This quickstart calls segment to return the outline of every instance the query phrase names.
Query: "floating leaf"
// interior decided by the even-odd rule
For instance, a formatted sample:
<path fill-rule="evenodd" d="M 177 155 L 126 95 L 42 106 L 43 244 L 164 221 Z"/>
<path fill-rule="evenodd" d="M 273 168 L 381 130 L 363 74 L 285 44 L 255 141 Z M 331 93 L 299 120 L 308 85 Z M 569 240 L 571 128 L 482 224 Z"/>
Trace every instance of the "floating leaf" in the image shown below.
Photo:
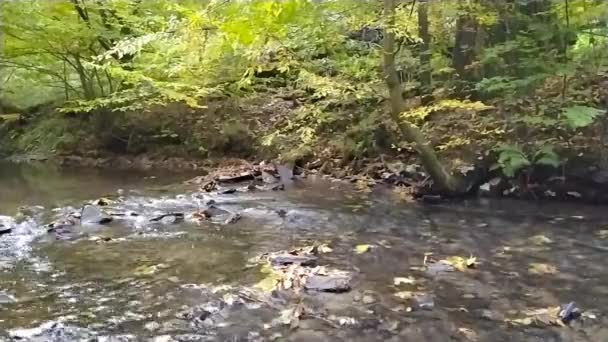
<path fill-rule="evenodd" d="M 599 238 L 604 239 L 608 239 L 608 230 L 601 230 L 596 233 L 596 234 Z"/>
<path fill-rule="evenodd" d="M 478 336 L 476 332 L 473 330 L 468 328 L 460 327 L 462 328 L 458 328 L 458 332 L 464 336 L 467 340 L 472 341 L 476 341 L 478 340 Z"/>
<path fill-rule="evenodd" d="M 557 268 L 554 266 L 549 264 L 541 263 L 531 263 L 528 268 L 528 272 L 532 274 L 553 274 L 557 272 Z"/>
<path fill-rule="evenodd" d="M 356 254 L 362 254 L 367 252 L 371 250 L 372 246 L 367 244 L 360 244 L 362 245 L 357 245 L 354 250 Z"/>
<path fill-rule="evenodd" d="M 462 272 L 466 271 L 469 268 L 473 268 L 476 266 L 477 262 L 476 257 L 471 256 L 471 257 L 465 259 L 465 258 L 458 256 L 452 256 L 445 259 L 446 260 L 441 260 L 440 262 L 448 264 L 454 268 Z"/>
<path fill-rule="evenodd" d="M 529 240 L 533 243 L 537 245 L 548 244 L 553 242 L 553 240 L 552 240 L 547 237 L 543 235 L 538 235 L 531 237 Z"/>
<path fill-rule="evenodd" d="M 323 254 L 325 253 L 329 253 L 333 251 L 333 249 L 326 244 L 322 244 L 318 246 L 317 249 L 318 252 Z"/>
<path fill-rule="evenodd" d="M 264 278 L 256 284 L 253 286 L 265 292 L 272 292 L 277 286 L 280 282 L 282 278 L 278 273 L 273 270 L 268 264 L 262 266 L 261 272 L 267 275 Z"/>
<path fill-rule="evenodd" d="M 415 284 L 415 279 L 412 277 L 395 277 L 394 280 L 394 285 L 398 285 L 396 286 L 403 284 L 411 285 Z"/>
<path fill-rule="evenodd" d="M 151 275 L 157 272 L 158 270 L 163 269 L 168 267 L 167 265 L 163 264 L 158 264 L 156 265 L 145 265 L 137 267 L 134 272 L 134 275 L 138 276 Z"/>
<path fill-rule="evenodd" d="M 394 294 L 394 295 L 399 298 L 404 299 L 409 299 L 413 297 L 414 295 L 414 293 L 410 291 L 400 291 Z"/>

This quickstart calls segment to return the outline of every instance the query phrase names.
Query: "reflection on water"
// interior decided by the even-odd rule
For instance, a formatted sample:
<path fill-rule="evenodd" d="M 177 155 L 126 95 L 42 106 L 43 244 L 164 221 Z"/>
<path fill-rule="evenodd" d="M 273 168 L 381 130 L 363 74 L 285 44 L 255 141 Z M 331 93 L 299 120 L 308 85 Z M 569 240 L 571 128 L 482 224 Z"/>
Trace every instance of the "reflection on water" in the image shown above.
<path fill-rule="evenodd" d="M 243 213 L 243 220 L 228 226 L 183 223 L 149 228 L 116 223 L 84 232 L 89 235 L 79 240 L 57 241 L 44 234 L 37 238 L 28 257 L 17 262 L 11 270 L 0 274 L 0 292 L 16 297 L 17 303 L 0 303 L 0 327 L 6 329 L 35 327 L 48 320 L 61 320 L 64 324 L 89 329 L 93 335 L 175 336 L 175 340 L 234 340 L 367 341 L 467 341 L 475 334 L 478 341 L 608 341 L 603 314 L 608 303 L 608 275 L 604 265 L 608 241 L 608 233 L 602 230 L 608 221 L 608 215 L 602 208 L 564 205 L 541 205 L 523 202 L 474 202 L 440 206 L 422 206 L 400 202 L 385 190 L 370 194 L 351 193 L 344 185 L 310 181 L 279 192 L 216 196 L 218 206 Z M 321 256 L 320 263 L 353 273 L 353 290 L 345 294 L 308 294 L 303 301 L 311 316 L 301 321 L 298 329 L 272 324 L 288 300 L 284 299 L 273 304 L 249 302 L 245 305 L 225 305 L 227 294 L 260 281 L 259 267 L 251 267 L 249 260 L 258 254 L 310 244 L 313 240 L 327 242 L 334 251 Z M 125 174 L 44 171 L 40 169 L 13 169 L 2 167 L 0 206 L 6 213 L 25 203 L 52 205 L 71 203 L 124 189 L 138 189 L 155 184 L 139 175 Z M 596 315 L 595 319 L 568 329 L 550 325 L 513 327 L 504 321 L 517 318 L 527 310 L 557 306 L 574 300 L 577 306 Z M 433 276 L 422 270 L 425 254 L 430 258 L 475 255 L 480 262 L 476 269 Z M 193 210 L 188 198 L 172 192 L 127 196 L 126 203 L 143 210 L 142 200 L 173 210 Z M 430 311 L 407 311 L 412 302 L 393 296 L 398 291 L 423 292 L 434 297 L 435 307 Z M 529 269 L 532 263 L 551 265 L 556 271 L 533 275 Z M 372 251 L 359 255 L 352 251 L 357 244 L 374 244 Z M 415 284 L 394 286 L 394 277 L 413 277 Z M 354 325 L 344 319 L 333 324 L 328 317 L 353 317 Z M 113 238 L 105 243 L 89 236 Z M 288 213 L 283 218 L 275 214 L 278 208 Z M 209 290 L 224 285 L 222 292 Z"/>
<path fill-rule="evenodd" d="M 168 174 L 148 173 L 91 169 L 75 169 L 54 167 L 48 164 L 36 163 L 29 165 L 9 163 L 0 161 L 0 214 L 12 215 L 19 206 L 26 205 L 60 206 L 66 203 L 94 198 L 107 193 L 114 193 L 119 189 L 139 189 L 149 184 L 166 184 L 175 180 L 176 176 Z"/>

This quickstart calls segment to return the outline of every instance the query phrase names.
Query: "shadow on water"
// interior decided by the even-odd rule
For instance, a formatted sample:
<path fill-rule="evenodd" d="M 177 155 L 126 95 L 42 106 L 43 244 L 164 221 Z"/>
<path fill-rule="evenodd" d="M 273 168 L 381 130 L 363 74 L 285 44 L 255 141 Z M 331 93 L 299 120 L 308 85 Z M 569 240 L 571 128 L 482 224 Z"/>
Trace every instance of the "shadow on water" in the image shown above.
<path fill-rule="evenodd" d="M 370 194 L 354 192 L 342 184 L 308 181 L 283 191 L 214 196 L 218 206 L 242 213 L 243 219 L 230 226 L 182 223 L 156 227 L 140 227 L 119 223 L 88 229 L 82 239 L 57 241 L 44 233 L 31 242 L 31 251 L 0 275 L 0 325 L 7 339 L 9 329 L 39 327 L 47 320 L 82 329 L 54 335 L 55 340 L 73 340 L 121 335 L 126 341 L 170 335 L 166 340 L 326 341 L 608 341 L 608 322 L 603 316 L 608 305 L 608 273 L 604 264 L 608 245 L 608 213 L 600 207 L 506 201 L 475 201 L 443 206 L 425 206 L 403 203 L 384 189 Z M 352 291 L 342 294 L 307 294 L 304 299 L 307 309 L 316 314 L 300 321 L 297 329 L 271 323 L 281 314 L 279 309 L 262 305 L 226 306 L 226 295 L 233 289 L 251 286 L 262 278 L 258 267 L 251 267 L 249 260 L 260 254 L 305 245 L 315 241 L 327 242 L 334 251 L 321 255 L 319 263 L 353 273 Z M 22 204 L 43 204 L 49 208 L 90 199 L 122 189 L 139 189 L 175 179 L 149 180 L 140 175 L 74 171 L 66 173 L 3 166 L 0 172 L 0 209 L 6 215 Z M 510 323 L 531 310 L 558 306 L 572 301 L 594 317 L 565 327 L 536 323 L 516 325 Z M 125 203 L 142 210 L 157 205 L 167 211 L 192 210 L 194 204 L 177 192 L 128 195 Z M 432 274 L 424 270 L 424 259 L 477 256 L 478 267 L 459 272 Z M 415 310 L 412 299 L 396 297 L 394 293 L 407 292 L 428 294 L 435 302 L 432 310 Z M 205 309 L 197 313 L 198 320 L 184 317 L 183 311 L 204 303 Z M 374 246 L 367 253 L 357 254 L 352 250 L 361 243 Z M 394 277 L 411 277 L 413 284 L 394 285 Z M 106 243 L 91 236 L 112 238 Z M 285 211 L 284 218 L 275 213 L 279 208 Z"/>

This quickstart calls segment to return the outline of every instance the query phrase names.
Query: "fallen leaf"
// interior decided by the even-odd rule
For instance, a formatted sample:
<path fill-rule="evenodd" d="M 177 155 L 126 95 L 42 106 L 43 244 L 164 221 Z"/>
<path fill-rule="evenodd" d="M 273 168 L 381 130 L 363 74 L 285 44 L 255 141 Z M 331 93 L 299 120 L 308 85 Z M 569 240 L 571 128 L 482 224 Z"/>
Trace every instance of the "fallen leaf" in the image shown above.
<path fill-rule="evenodd" d="M 394 285 L 398 285 L 396 286 L 403 284 L 412 285 L 415 283 L 415 279 L 412 277 L 395 277 L 394 280 Z"/>
<path fill-rule="evenodd" d="M 159 264 L 155 265 L 145 265 L 137 267 L 134 271 L 134 275 L 139 276 L 147 275 L 151 275 L 157 272 L 158 270 L 163 269 L 168 267 L 167 265 L 163 264 Z"/>
<path fill-rule="evenodd" d="M 458 256 L 452 256 L 442 260 L 438 261 L 451 265 L 454 269 L 456 269 L 462 272 L 466 271 L 469 268 L 473 268 L 476 266 L 477 262 L 476 257 L 471 256 L 471 257 L 465 259 L 465 258 Z"/>
<path fill-rule="evenodd" d="M 281 275 L 276 272 L 268 265 L 263 265 L 261 269 L 262 274 L 263 273 L 267 275 L 264 278 L 256 284 L 253 286 L 265 292 L 272 292 L 280 282 L 282 278 Z"/>
<path fill-rule="evenodd" d="M 516 325 L 521 325 L 530 326 L 534 322 L 533 318 L 529 317 L 524 317 L 526 318 L 520 318 L 508 320 L 508 322 L 512 323 Z"/>
<path fill-rule="evenodd" d="M 410 291 L 400 291 L 394 294 L 394 295 L 399 298 L 404 299 L 409 299 L 413 297 L 414 293 Z"/>
<path fill-rule="evenodd" d="M 462 328 L 458 328 L 458 332 L 463 335 L 468 340 L 472 341 L 476 341 L 478 340 L 478 336 L 476 332 L 473 330 L 468 328 L 460 327 Z"/>
<path fill-rule="evenodd" d="M 608 230 L 601 230 L 596 233 L 599 238 L 604 239 L 608 239 Z"/>
<path fill-rule="evenodd" d="M 360 244 L 362 245 L 357 245 L 355 248 L 355 253 L 358 254 L 362 254 L 367 252 L 371 250 L 372 246 L 367 244 Z"/>
<path fill-rule="evenodd" d="M 318 246 L 317 249 L 318 252 L 323 254 L 325 253 L 329 253 L 333 251 L 333 249 L 326 244 L 322 244 Z"/>
<path fill-rule="evenodd" d="M 557 268 L 554 266 L 549 264 L 541 263 L 531 263 L 528 268 L 528 272 L 532 274 L 553 274 L 557 272 Z"/>
<path fill-rule="evenodd" d="M 537 245 L 540 245 L 552 243 L 554 241 L 543 235 L 538 235 L 531 237 L 529 240 L 533 243 Z"/>

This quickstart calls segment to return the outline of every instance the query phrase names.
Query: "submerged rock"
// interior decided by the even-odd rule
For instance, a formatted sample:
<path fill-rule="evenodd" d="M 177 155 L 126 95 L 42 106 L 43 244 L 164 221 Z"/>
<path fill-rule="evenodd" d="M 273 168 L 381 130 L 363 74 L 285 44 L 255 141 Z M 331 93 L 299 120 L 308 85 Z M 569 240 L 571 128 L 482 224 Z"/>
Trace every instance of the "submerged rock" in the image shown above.
<path fill-rule="evenodd" d="M 9 294 L 4 292 L 0 292 L 0 305 L 5 304 L 9 304 L 16 303 L 17 301 L 17 299 L 13 296 Z"/>
<path fill-rule="evenodd" d="M 307 290 L 319 291 L 324 292 L 348 292 L 351 288 L 350 281 L 351 283 L 351 277 L 343 275 L 335 276 L 314 275 L 307 278 L 304 288 Z"/>
<path fill-rule="evenodd" d="M 568 323 L 573 320 L 581 316 L 580 310 L 576 306 L 574 302 L 570 302 L 562 307 L 558 314 L 558 316 L 564 323 Z"/>
<path fill-rule="evenodd" d="M 297 255 L 285 253 L 286 254 L 273 255 L 269 257 L 269 259 L 272 265 L 277 265 L 284 266 L 288 265 L 295 264 L 303 266 L 314 266 L 317 261 L 317 257 L 310 255 Z"/>
<path fill-rule="evenodd" d="M 36 342 L 54 342 L 77 341 L 88 340 L 94 337 L 96 335 L 87 329 L 83 328 L 65 325 L 58 322 L 50 321 L 45 323 L 44 323 L 37 327 L 28 329 L 14 329 L 8 331 L 10 337 L 17 340 L 22 340 Z"/>
<path fill-rule="evenodd" d="M 233 224 L 239 221 L 242 217 L 239 213 L 231 213 L 229 217 L 224 221 L 224 224 Z"/>
<path fill-rule="evenodd" d="M 168 214 L 163 214 L 150 219 L 150 222 L 157 222 L 165 224 L 174 224 L 183 221 L 185 216 L 184 213 L 166 213 Z"/>
<path fill-rule="evenodd" d="M 113 218 L 102 213 L 102 212 L 98 205 L 87 205 L 83 207 L 83 208 L 80 214 L 80 220 L 81 224 L 106 224 L 112 221 Z"/>

